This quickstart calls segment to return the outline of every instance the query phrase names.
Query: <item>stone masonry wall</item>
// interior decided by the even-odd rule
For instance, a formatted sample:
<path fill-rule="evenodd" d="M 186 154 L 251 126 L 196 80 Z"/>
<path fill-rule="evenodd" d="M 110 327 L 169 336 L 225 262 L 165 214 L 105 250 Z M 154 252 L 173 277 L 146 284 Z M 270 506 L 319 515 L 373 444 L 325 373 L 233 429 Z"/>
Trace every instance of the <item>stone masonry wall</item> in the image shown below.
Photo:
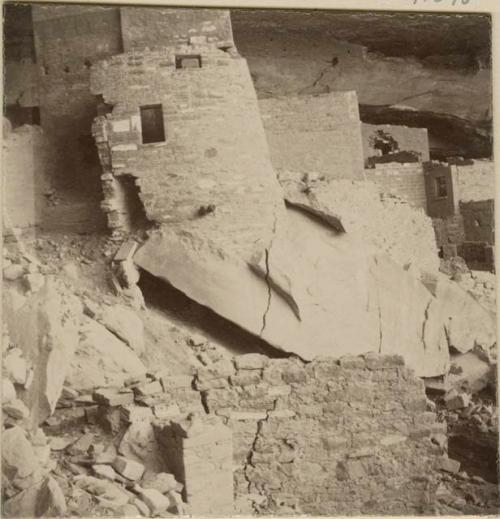
<path fill-rule="evenodd" d="M 427 201 L 425 188 L 424 173 L 422 164 L 418 163 L 409 163 L 405 164 L 391 163 L 386 164 L 376 164 L 375 169 L 365 169 L 366 179 L 374 182 L 379 186 L 381 193 L 394 194 L 406 200 L 412 207 L 421 208 L 427 212 Z"/>
<path fill-rule="evenodd" d="M 186 418 L 174 419 L 157 433 L 159 444 L 177 478 L 184 484 L 183 493 L 191 514 L 195 516 L 212 515 L 224 516 L 233 514 L 233 472 L 232 433 L 231 429 L 221 423 L 221 419 L 213 415 L 191 414 Z"/>
<path fill-rule="evenodd" d="M 369 157 L 378 156 L 377 150 L 373 146 L 371 140 L 376 134 L 376 131 L 380 130 L 392 136 L 397 141 L 400 151 L 414 151 L 419 153 L 419 162 L 425 162 L 430 160 L 428 131 L 424 128 L 412 128 L 403 126 L 389 125 L 374 125 L 363 123 L 362 127 L 363 149 L 365 162 Z"/>
<path fill-rule="evenodd" d="M 228 10 L 212 9 L 183 9 L 151 7 L 120 7 L 124 50 L 128 51 L 133 50 L 155 49 L 161 47 L 189 43 L 192 38 L 206 38 L 207 42 L 216 44 L 220 47 L 234 46 L 231 27 L 230 14 Z"/>
<path fill-rule="evenodd" d="M 99 149 L 105 184 L 123 176 L 132 177 L 139 190 L 139 195 L 149 219 L 160 224 L 168 224 L 170 229 L 197 234 L 203 239 L 213 240 L 222 249 L 239 253 L 254 248 L 256 242 L 268 240 L 272 232 L 276 208 L 284 209 L 281 190 L 272 167 L 254 90 L 246 62 L 234 52 L 225 52 L 208 43 L 164 48 L 157 51 L 133 52 L 112 57 L 94 66 L 92 72 L 92 92 L 103 95 L 106 102 L 114 106 L 112 113 L 97 119 L 93 130 Z M 140 106 L 161 104 L 166 141 L 147 144 L 142 143 Z M 201 58 L 202 68 L 176 69 L 175 56 L 198 54 Z M 105 186 L 109 204 L 113 202 L 113 189 Z"/>
<path fill-rule="evenodd" d="M 465 236 L 465 241 L 484 242 L 492 245 L 495 243 L 494 236 L 494 223 L 495 218 L 494 209 L 494 202 L 491 198 L 490 200 L 463 202 L 459 204 L 461 214 L 464 222 Z"/>
<path fill-rule="evenodd" d="M 405 367 L 400 357 L 371 355 L 339 359 L 318 359 L 306 365 L 297 359 L 271 359 L 255 353 L 236 357 L 234 361 L 221 360 L 197 372 L 195 386 L 201 393 L 206 410 L 221 417 L 233 431 L 236 513 L 249 513 L 254 510 L 270 513 L 286 510 L 309 514 L 431 514 L 434 491 L 433 466 L 444 452 L 446 425 L 436 422 L 436 414 L 427 411 L 424 384 Z"/>
<path fill-rule="evenodd" d="M 356 93 L 352 92 L 340 92 L 311 96 L 296 96 L 260 99 L 259 104 L 274 167 L 278 172 L 283 170 L 296 171 L 313 171 L 332 179 L 363 179 L 363 153 L 358 104 Z"/>
<path fill-rule="evenodd" d="M 455 215 L 444 218 L 433 218 L 432 220 L 436 237 L 436 240 L 438 247 L 450 247 L 449 249 L 443 249 L 445 257 L 454 256 L 456 255 L 456 247 L 465 241 L 465 234 L 463 218 L 461 215 Z M 449 253 L 445 252 L 448 250 Z"/>
<path fill-rule="evenodd" d="M 463 202 L 487 200 L 494 198 L 495 190 L 495 171 L 494 162 L 490 161 L 479 161 L 479 160 L 470 165 L 456 166 L 451 167 L 456 173 L 458 193 L 458 199 Z"/>

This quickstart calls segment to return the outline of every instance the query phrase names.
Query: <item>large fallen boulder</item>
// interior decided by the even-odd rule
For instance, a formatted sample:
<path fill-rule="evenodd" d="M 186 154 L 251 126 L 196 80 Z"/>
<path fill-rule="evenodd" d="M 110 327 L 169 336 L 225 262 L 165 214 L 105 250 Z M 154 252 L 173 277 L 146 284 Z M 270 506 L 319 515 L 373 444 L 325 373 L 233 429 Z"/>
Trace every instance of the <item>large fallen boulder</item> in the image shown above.
<path fill-rule="evenodd" d="M 28 293 L 26 297 L 21 296 L 18 287 L 10 287 L 5 290 L 4 309 L 11 341 L 22 352 L 22 356 L 33 370 L 29 383 L 18 387 L 18 395 L 31 411 L 31 423 L 34 428 L 46 419 L 54 410 L 62 389 L 65 377 L 78 342 L 78 332 L 82 309 L 80 302 L 64 285 L 52 276 L 48 276 L 43 286 L 35 293 Z"/>
<path fill-rule="evenodd" d="M 130 377 L 138 377 L 146 374 L 146 368 L 138 356 L 124 342 L 119 339 L 104 326 L 91 318 L 84 317 L 80 330 L 80 341 L 71 362 L 66 379 L 67 386 L 80 391 L 87 391 L 97 387 L 121 386 L 124 380 Z"/>
<path fill-rule="evenodd" d="M 171 284 L 194 300 L 263 339 L 273 346 L 308 360 L 324 355 L 336 357 L 374 352 L 401 354 L 419 376 L 436 376 L 445 372 L 449 364 L 448 346 L 440 317 L 428 312 L 435 298 L 416 277 L 384 255 L 374 256 L 367 252 L 358 233 L 346 233 L 320 225 L 300 211 L 289 209 L 286 218 L 278 222 L 273 242 L 260 259 L 248 264 L 237 258 L 214 253 L 208 245 L 193 244 L 185 233 L 181 236 L 165 229 L 152 235 L 134 257 L 134 261 L 142 268 Z"/>
<path fill-rule="evenodd" d="M 478 346 L 488 352 L 496 343 L 496 323 L 495 314 L 484 307 L 469 293 L 458 284 L 449 280 L 445 275 L 438 275 L 433 283 L 427 284 L 430 291 L 436 296 L 429 310 L 433 314 L 439 314 L 440 318 L 438 321 L 444 324 L 448 346 L 458 353 L 465 353 Z"/>

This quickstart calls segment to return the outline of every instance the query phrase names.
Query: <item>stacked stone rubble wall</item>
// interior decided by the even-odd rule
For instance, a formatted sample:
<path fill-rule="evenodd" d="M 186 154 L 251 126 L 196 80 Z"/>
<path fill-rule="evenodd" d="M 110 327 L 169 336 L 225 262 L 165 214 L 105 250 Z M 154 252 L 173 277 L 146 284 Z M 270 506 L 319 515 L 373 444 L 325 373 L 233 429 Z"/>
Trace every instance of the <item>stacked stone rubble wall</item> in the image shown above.
<path fill-rule="evenodd" d="M 442 439 L 446 432 L 446 425 L 437 422 L 435 413 L 427 411 L 424 384 L 405 367 L 400 357 L 372 355 L 334 359 L 317 359 L 307 365 L 297 359 L 271 359 L 254 353 L 235 358 L 233 362 L 224 359 L 197 371 L 194 384 L 208 412 L 219 416 L 233 432 L 234 489 L 237 506 L 249 501 L 255 509 L 270 512 L 284 506 L 304 513 L 315 514 L 381 513 L 404 514 L 431 513 L 435 488 L 432 474 L 434 465 L 444 452 Z"/>

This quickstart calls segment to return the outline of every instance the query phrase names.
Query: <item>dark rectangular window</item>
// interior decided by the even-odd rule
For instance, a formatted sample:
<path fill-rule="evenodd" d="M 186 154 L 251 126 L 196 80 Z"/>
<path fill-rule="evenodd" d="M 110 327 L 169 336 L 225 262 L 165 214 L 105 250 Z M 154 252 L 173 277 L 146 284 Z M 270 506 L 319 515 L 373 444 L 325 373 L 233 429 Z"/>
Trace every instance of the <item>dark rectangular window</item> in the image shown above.
<path fill-rule="evenodd" d="M 201 55 L 177 55 L 175 58 L 175 63 L 176 69 L 193 68 L 202 68 Z"/>
<path fill-rule="evenodd" d="M 163 113 L 161 104 L 153 105 L 140 107 L 140 112 L 142 132 L 142 140 L 143 144 L 162 142 L 166 141 L 165 136 Z"/>
<path fill-rule="evenodd" d="M 435 186 L 436 198 L 445 198 L 448 196 L 448 192 L 446 178 L 445 176 L 437 176 L 439 177 L 435 177 Z"/>

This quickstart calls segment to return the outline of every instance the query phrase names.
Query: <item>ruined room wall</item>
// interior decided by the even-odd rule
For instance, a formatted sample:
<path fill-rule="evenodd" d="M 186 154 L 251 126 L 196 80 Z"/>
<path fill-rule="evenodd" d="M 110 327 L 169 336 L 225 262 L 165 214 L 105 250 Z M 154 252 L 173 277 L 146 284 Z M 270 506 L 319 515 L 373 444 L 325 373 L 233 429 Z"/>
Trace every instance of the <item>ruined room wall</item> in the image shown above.
<path fill-rule="evenodd" d="M 445 218 L 458 214 L 457 184 L 455 172 L 450 166 L 442 164 L 433 164 L 429 163 L 424 168 L 424 174 L 427 205 L 427 211 L 429 216 L 439 218 Z M 446 189 L 446 196 L 439 196 L 437 185 L 437 181 L 440 177 L 443 179 Z"/>
<path fill-rule="evenodd" d="M 494 225 L 495 221 L 494 208 L 494 200 L 487 200 L 464 202 L 460 202 L 459 208 L 464 222 L 465 240 L 475 242 L 484 242 L 492 245 L 495 243 L 494 238 Z"/>
<path fill-rule="evenodd" d="M 274 167 L 278 170 L 305 171 L 314 171 L 329 178 L 346 178 L 359 179 L 363 178 L 363 155 L 358 105 L 355 92 L 336 92 L 314 96 L 297 96 L 261 99 L 259 104 Z"/>
<path fill-rule="evenodd" d="M 92 72 L 92 89 L 95 94 L 103 94 L 105 101 L 115 106 L 111 115 L 97 120 L 94 129 L 104 169 L 116 177 L 127 175 L 134 177 L 148 218 L 156 222 L 168 224 L 169 228 L 203 234 L 199 238 L 211 240 L 228 252 L 254 251 L 257 242 L 268 240 L 271 234 L 277 205 L 284 211 L 281 191 L 271 164 L 254 89 L 245 60 L 208 44 L 170 47 L 157 51 L 128 53 L 111 58 L 96 65 Z M 140 106 L 162 104 L 166 141 L 152 144 L 142 144 Z M 180 54 L 201 54 L 202 68 L 175 69 L 175 56 Z M 214 206 L 211 213 L 200 216 L 200 208 Z"/>
<path fill-rule="evenodd" d="M 458 199 L 465 202 L 487 200 L 493 198 L 495 193 L 495 169 L 493 161 L 481 160 L 475 160 L 473 164 L 456 166 L 451 167 L 456 174 L 458 191 Z"/>
<path fill-rule="evenodd" d="M 365 169 L 366 179 L 374 182 L 379 186 L 381 193 L 394 194 L 406 200 L 413 207 L 427 210 L 427 201 L 424 177 L 424 172 L 422 164 L 416 163 L 398 164 L 400 163 L 389 163 L 385 164 L 376 164 L 375 169 Z"/>
<path fill-rule="evenodd" d="M 425 162 L 430 160 L 429 149 L 429 140 L 427 128 L 413 128 L 386 124 L 382 125 L 374 125 L 363 123 L 362 128 L 363 150 L 365 162 L 370 157 L 378 156 L 380 154 L 378 150 L 373 147 L 371 140 L 376 134 L 376 132 L 380 130 L 392 136 L 398 143 L 400 151 L 416 151 L 419 155 L 419 162 Z"/>
<path fill-rule="evenodd" d="M 404 367 L 400 357 L 371 355 L 340 359 L 319 359 L 307 364 L 291 359 L 272 359 L 254 354 L 235 358 L 235 367 L 226 361 L 198 371 L 196 385 L 209 411 L 222 417 L 233 431 L 235 497 L 238 503 L 236 512 L 245 513 L 245 501 L 250 502 L 246 514 L 252 510 L 251 504 L 268 513 L 288 505 L 305 514 L 410 514 L 431 513 L 433 494 L 432 468 L 441 449 L 431 442 L 431 437 L 442 438 L 446 433 L 446 425 L 437 423 L 435 413 L 426 412 L 426 399 L 423 382 Z"/>
<path fill-rule="evenodd" d="M 441 252 L 444 259 L 447 259 L 458 255 L 458 248 L 465 240 L 465 234 L 464 223 L 462 215 L 458 214 L 442 218 L 433 218 L 432 221 L 435 233 L 436 243 Z"/>
<path fill-rule="evenodd" d="M 466 262 L 471 269 L 494 271 L 495 267 L 495 222 L 494 199 L 484 200 L 464 202 L 459 202 L 459 209 L 463 220 L 464 232 L 464 242 L 458 246 L 457 252 Z"/>
<path fill-rule="evenodd" d="M 121 52 L 122 46 L 118 8 L 105 8 L 93 6 L 44 5 L 46 6 L 33 6 L 33 17 L 35 44 L 37 57 L 41 124 L 45 133 L 58 149 L 54 179 L 61 187 L 77 191 L 83 196 L 89 194 L 98 200 L 101 196 L 99 178 L 100 168 L 91 133 L 92 122 L 97 112 L 97 99 L 90 91 L 89 84 L 90 68 L 96 59 Z"/>
<path fill-rule="evenodd" d="M 50 177 L 50 171 L 52 167 L 53 151 L 50 146 L 40 127 L 24 125 L 11 132 L 4 131 L 3 148 L 3 204 L 4 225 L 22 228 L 34 226 L 39 220 L 43 203 L 43 193 L 48 184 L 46 179 Z"/>
<path fill-rule="evenodd" d="M 228 10 L 212 9 L 189 9 L 134 7 L 120 7 L 124 51 L 127 52 L 133 49 L 144 50 L 144 48 L 155 49 L 159 47 L 188 43 L 191 38 L 206 38 L 209 43 L 214 43 L 220 46 L 234 46 L 231 27 L 230 14 Z"/>

